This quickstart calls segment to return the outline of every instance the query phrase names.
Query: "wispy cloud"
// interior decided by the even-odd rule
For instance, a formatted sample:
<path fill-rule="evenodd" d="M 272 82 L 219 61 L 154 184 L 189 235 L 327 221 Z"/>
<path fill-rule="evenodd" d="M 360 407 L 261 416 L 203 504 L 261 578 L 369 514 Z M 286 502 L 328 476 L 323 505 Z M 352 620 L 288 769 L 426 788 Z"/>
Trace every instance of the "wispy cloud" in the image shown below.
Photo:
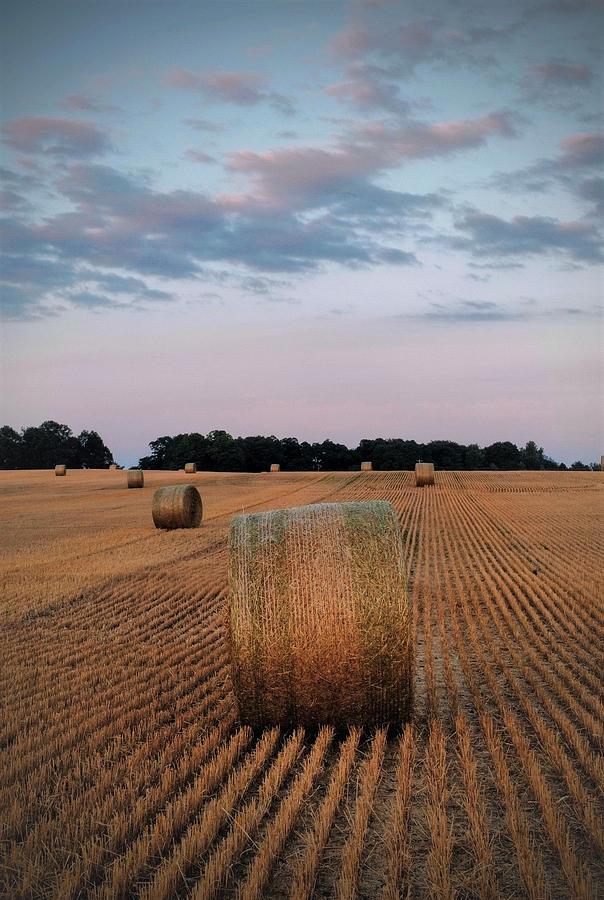
<path fill-rule="evenodd" d="M 563 222 L 547 217 L 517 215 L 508 221 L 497 216 L 476 211 L 470 211 L 454 224 L 457 230 L 466 234 L 462 237 L 449 238 L 450 245 L 457 249 L 461 249 L 474 256 L 484 256 L 497 258 L 514 257 L 526 257 L 554 253 L 581 263 L 592 263 L 604 260 L 601 234 L 593 224 L 580 221 Z"/>
<path fill-rule="evenodd" d="M 4 142 L 12 148 L 26 154 L 46 154 L 58 157 L 73 158 L 87 158 L 101 155 L 111 149 L 108 134 L 92 124 L 63 119 L 46 117 L 24 117 L 7 122 L 3 127 Z"/>
<path fill-rule="evenodd" d="M 60 107 L 81 112 L 101 113 L 121 111 L 119 106 L 104 103 L 97 98 L 84 94 L 71 94 L 59 103 Z"/>
<path fill-rule="evenodd" d="M 167 74 L 166 81 L 171 87 L 200 92 L 206 99 L 243 106 L 254 106 L 260 103 L 266 102 L 285 115 L 291 115 L 295 112 L 293 101 L 284 94 L 266 89 L 268 80 L 257 72 L 211 71 L 199 74 L 183 68 L 176 68 Z"/>

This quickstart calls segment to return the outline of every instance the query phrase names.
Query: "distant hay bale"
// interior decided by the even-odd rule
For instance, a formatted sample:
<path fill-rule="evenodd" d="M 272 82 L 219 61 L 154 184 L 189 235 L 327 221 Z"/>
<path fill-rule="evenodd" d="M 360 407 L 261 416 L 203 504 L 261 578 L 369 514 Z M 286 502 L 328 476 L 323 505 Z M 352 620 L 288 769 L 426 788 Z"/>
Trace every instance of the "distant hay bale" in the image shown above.
<path fill-rule="evenodd" d="M 270 472 L 280 472 L 280 464 L 274 463 L 270 465 Z"/>
<path fill-rule="evenodd" d="M 601 458 L 601 463 L 600 467 L 601 471 L 604 471 L 604 455 L 602 455 Z"/>
<path fill-rule="evenodd" d="M 114 463 L 113 463 L 109 465 L 109 470 L 116 470 L 118 469 L 118 465 Z"/>
<path fill-rule="evenodd" d="M 365 462 L 361 462 L 361 471 L 371 471 L 373 470 L 373 466 L 371 461 L 363 461 Z"/>
<path fill-rule="evenodd" d="M 152 517 L 156 528 L 169 529 L 195 528 L 199 526 L 202 520 L 203 512 L 203 506 L 201 497 L 196 487 L 192 485 L 179 485 L 160 488 L 154 492 L 152 506 Z"/>
<path fill-rule="evenodd" d="M 55 466 L 55 476 L 65 476 L 66 474 L 66 465 L 62 464 L 60 464 Z"/>
<path fill-rule="evenodd" d="M 370 725 L 403 722 L 411 716 L 413 655 L 410 611 L 405 582 L 402 538 L 394 508 L 385 500 L 312 505 L 237 516 L 232 520 L 229 545 L 229 636 L 233 683 L 241 720 L 255 727 L 277 724 L 287 727 Z"/>
<path fill-rule="evenodd" d="M 417 462 L 415 468 L 415 472 L 416 486 L 425 486 L 434 484 L 434 463 L 429 463 Z"/>
<path fill-rule="evenodd" d="M 190 462 L 185 464 L 184 468 L 184 472 L 187 474 L 195 474 L 197 471 L 197 467 L 196 463 L 192 462 Z"/>
<path fill-rule="evenodd" d="M 143 470 L 137 469 L 132 470 L 127 470 L 127 488 L 140 488 L 144 487 L 144 474 Z"/>

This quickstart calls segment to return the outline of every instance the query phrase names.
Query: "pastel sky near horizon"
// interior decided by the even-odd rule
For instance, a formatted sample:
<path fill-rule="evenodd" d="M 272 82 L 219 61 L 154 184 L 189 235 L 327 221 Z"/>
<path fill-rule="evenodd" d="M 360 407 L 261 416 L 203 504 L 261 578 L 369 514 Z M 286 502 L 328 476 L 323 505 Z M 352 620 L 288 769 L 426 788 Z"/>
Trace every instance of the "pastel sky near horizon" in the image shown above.
<path fill-rule="evenodd" d="M 2 320 L 0 335 L 0 423 L 20 427 L 49 419 L 99 431 L 120 463 L 133 464 L 158 435 L 223 428 L 235 435 L 265 434 L 354 443 L 376 436 L 480 443 L 534 440 L 559 461 L 598 460 L 604 449 L 603 209 L 604 201 L 601 62 L 604 15 L 603 0 L 330 0 L 72 2 L 4 2 L 2 20 Z"/>

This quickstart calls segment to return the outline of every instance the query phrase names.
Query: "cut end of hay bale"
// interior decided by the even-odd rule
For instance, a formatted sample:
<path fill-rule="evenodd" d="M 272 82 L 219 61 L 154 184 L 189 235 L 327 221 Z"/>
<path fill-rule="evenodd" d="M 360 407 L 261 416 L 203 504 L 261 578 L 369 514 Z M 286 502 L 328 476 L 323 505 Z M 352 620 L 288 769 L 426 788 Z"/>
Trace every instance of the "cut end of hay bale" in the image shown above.
<path fill-rule="evenodd" d="M 275 463 L 270 465 L 270 472 L 280 472 L 280 464 Z"/>
<path fill-rule="evenodd" d="M 156 528 L 169 530 L 173 529 L 196 528 L 201 524 L 203 513 L 203 506 L 201 496 L 194 485 L 179 485 L 160 488 L 154 492 L 152 506 L 152 517 Z"/>
<path fill-rule="evenodd" d="M 433 463 L 427 463 L 417 462 L 415 468 L 415 474 L 416 486 L 424 486 L 435 484 L 434 467 Z"/>
<path fill-rule="evenodd" d="M 411 716 L 413 659 L 410 609 L 406 589 L 401 531 L 392 505 L 384 501 L 313 505 L 238 516 L 232 521 L 229 550 L 229 634 L 233 684 L 242 722 L 258 728 L 270 725 L 317 727 L 328 723 L 338 728 L 403 723 Z"/>
<path fill-rule="evenodd" d="M 371 461 L 363 461 L 365 462 L 361 462 L 361 471 L 371 471 L 373 470 L 373 466 Z"/>
<path fill-rule="evenodd" d="M 55 476 L 65 476 L 66 474 L 66 465 L 62 464 L 55 466 Z"/>
<path fill-rule="evenodd" d="M 141 470 L 134 469 L 136 470 L 127 470 L 127 488 L 140 488 L 144 487 L 144 472 Z"/>
<path fill-rule="evenodd" d="M 197 471 L 197 467 L 196 463 L 190 462 L 185 464 L 184 469 L 185 474 L 195 474 Z"/>

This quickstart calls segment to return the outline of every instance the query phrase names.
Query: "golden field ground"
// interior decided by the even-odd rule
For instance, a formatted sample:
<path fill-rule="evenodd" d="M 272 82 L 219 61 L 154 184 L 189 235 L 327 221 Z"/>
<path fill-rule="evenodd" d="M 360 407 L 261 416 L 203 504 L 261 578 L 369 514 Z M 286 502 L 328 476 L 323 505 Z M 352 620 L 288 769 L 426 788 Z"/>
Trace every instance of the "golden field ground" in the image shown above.
<path fill-rule="evenodd" d="M 0 472 L 2 563 L 0 702 L 0 810 L 2 850 L 0 891 L 9 897 L 114 898 L 312 897 L 556 898 L 604 896 L 604 732 L 603 473 L 437 473 L 435 487 L 417 489 L 412 472 L 236 474 L 145 473 L 145 489 L 127 491 L 123 471 L 69 471 L 65 478 L 39 472 Z M 224 629 L 228 521 L 233 513 L 317 502 L 381 498 L 394 503 L 405 538 L 417 652 L 415 721 L 400 733 L 280 733 L 276 728 L 257 735 L 239 726 L 229 683 Z M 155 486 L 194 482 L 204 497 L 204 523 L 197 531 L 158 532 L 151 523 L 151 497 Z"/>

